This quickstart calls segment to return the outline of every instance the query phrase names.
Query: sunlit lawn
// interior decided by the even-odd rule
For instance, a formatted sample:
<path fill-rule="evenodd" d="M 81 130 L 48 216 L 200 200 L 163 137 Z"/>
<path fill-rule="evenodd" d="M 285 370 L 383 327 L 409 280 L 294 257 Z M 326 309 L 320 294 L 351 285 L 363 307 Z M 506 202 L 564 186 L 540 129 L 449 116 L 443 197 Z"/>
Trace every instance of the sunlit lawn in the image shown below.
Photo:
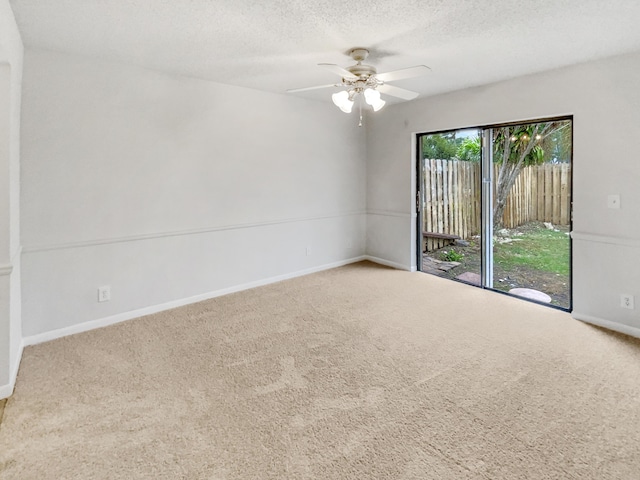
<path fill-rule="evenodd" d="M 514 241 L 510 243 L 494 243 L 494 262 L 506 271 L 519 266 L 526 266 L 543 272 L 547 272 L 569 276 L 569 238 L 565 232 L 550 230 L 542 226 L 517 236 L 511 237 Z"/>

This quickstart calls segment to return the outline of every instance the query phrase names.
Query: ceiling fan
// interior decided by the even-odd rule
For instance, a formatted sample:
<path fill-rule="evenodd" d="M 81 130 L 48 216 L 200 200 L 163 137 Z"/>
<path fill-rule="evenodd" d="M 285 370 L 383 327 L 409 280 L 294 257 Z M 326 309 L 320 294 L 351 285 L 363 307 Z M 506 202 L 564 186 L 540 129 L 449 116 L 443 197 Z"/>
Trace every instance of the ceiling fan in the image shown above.
<path fill-rule="evenodd" d="M 380 93 L 405 100 L 413 100 L 419 95 L 418 93 L 391 85 L 386 83 L 419 76 L 429 72 L 430 68 L 424 65 L 420 65 L 384 73 L 378 74 L 375 67 L 362 64 L 369 54 L 368 48 L 352 48 L 348 54 L 356 61 L 355 65 L 344 68 L 334 64 L 323 63 L 319 65 L 341 76 L 341 83 L 286 90 L 290 93 L 333 87 L 344 87 L 345 89 L 332 95 L 333 103 L 346 113 L 350 113 L 357 97 L 361 95 L 360 100 L 364 96 L 364 101 L 376 111 L 380 110 L 386 103 L 381 97 Z M 359 106 L 362 107 L 362 99 Z"/>

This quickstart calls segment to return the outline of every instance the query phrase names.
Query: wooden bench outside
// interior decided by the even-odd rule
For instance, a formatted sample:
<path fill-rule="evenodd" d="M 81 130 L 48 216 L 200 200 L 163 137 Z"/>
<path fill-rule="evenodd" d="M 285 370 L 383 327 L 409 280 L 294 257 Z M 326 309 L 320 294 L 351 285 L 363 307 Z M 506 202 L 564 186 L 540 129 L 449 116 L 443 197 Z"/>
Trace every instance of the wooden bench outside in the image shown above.
<path fill-rule="evenodd" d="M 461 239 L 461 237 L 457 235 L 453 235 L 436 232 L 423 232 L 423 237 L 428 238 L 434 238 L 450 240 L 454 240 Z"/>
<path fill-rule="evenodd" d="M 430 238 L 442 240 L 446 240 L 449 246 L 457 240 L 462 238 L 460 236 L 436 232 L 422 232 L 424 242 L 423 245 L 423 252 L 426 252 L 429 247 L 428 240 Z"/>

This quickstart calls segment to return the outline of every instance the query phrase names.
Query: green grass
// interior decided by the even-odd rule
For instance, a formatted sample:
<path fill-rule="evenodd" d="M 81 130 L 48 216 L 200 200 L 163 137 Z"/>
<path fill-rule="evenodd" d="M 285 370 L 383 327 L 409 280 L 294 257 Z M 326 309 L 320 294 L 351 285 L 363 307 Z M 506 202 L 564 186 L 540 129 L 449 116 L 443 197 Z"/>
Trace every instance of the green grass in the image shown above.
<path fill-rule="evenodd" d="M 542 227 L 515 237 L 513 242 L 504 244 L 494 243 L 494 262 L 506 270 L 519 266 L 526 266 L 539 271 L 555 273 L 561 275 L 569 275 L 569 239 L 565 232 L 550 230 Z"/>

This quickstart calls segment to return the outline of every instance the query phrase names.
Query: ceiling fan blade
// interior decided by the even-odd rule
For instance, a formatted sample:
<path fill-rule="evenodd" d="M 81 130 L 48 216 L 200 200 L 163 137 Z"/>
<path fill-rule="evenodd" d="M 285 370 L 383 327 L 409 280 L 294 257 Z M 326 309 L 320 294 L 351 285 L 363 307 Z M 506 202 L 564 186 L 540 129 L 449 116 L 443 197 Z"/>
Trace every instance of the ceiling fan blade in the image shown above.
<path fill-rule="evenodd" d="M 309 87 L 294 89 L 292 89 L 286 90 L 287 93 L 293 93 L 307 91 L 326 88 L 334 87 L 338 87 L 341 85 L 337 84 L 330 84 L 326 85 L 322 85 Z"/>
<path fill-rule="evenodd" d="M 412 100 L 418 97 L 419 93 L 408 90 L 390 85 L 386 84 L 377 86 L 377 90 L 384 94 L 400 98 L 404 100 Z"/>
<path fill-rule="evenodd" d="M 384 73 L 378 74 L 375 77 L 382 81 L 387 82 L 394 81 L 424 75 L 428 73 L 431 69 L 424 65 L 420 65 L 416 66 L 407 68 Z"/>
<path fill-rule="evenodd" d="M 318 64 L 318 65 L 323 67 L 329 70 L 343 78 L 354 80 L 358 78 L 356 76 L 344 68 L 334 64 L 322 63 Z"/>

